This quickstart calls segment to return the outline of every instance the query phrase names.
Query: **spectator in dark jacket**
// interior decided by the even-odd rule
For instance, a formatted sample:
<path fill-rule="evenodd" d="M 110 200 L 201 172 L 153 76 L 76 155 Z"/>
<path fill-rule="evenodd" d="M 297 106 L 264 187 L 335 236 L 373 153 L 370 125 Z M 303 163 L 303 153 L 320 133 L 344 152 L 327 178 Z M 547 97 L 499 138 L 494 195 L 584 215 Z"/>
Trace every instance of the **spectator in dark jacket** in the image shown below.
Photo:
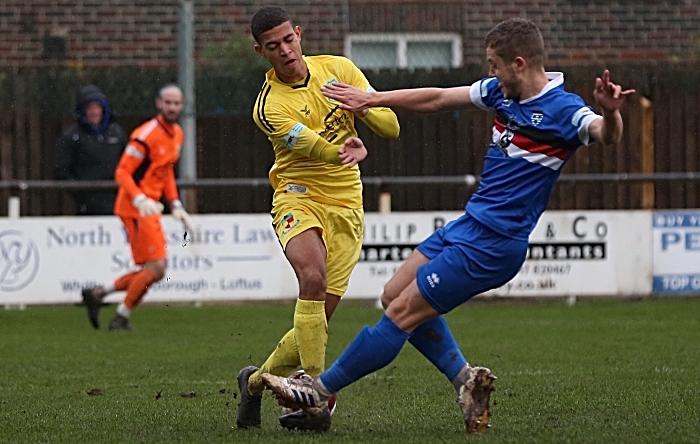
<path fill-rule="evenodd" d="M 54 177 L 58 180 L 113 180 L 116 167 L 127 142 L 127 137 L 123 129 L 113 119 L 114 115 L 105 95 L 97 86 L 88 85 L 81 88 L 77 94 L 75 103 L 76 123 L 67 128 L 57 142 L 55 148 Z M 73 193 L 79 215 L 112 215 L 116 193 L 116 188 L 112 190 L 94 190 L 77 191 Z"/>

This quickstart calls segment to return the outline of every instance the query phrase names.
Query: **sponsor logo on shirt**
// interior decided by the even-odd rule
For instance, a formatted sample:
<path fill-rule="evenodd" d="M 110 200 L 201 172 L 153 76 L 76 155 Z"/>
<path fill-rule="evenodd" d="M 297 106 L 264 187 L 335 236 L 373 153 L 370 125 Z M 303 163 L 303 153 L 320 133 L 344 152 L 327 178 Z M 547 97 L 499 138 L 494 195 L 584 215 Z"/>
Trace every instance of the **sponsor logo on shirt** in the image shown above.
<path fill-rule="evenodd" d="M 306 103 L 304 109 L 299 110 L 299 112 L 303 113 L 305 118 L 308 118 L 311 113 L 311 110 L 309 109 L 307 104 Z"/>
<path fill-rule="evenodd" d="M 286 191 L 291 192 L 302 194 L 305 194 L 307 190 L 308 189 L 304 186 L 296 184 L 287 184 L 285 188 Z"/>
<path fill-rule="evenodd" d="M 325 120 L 325 129 L 319 133 L 319 136 L 327 140 L 332 141 L 336 137 L 338 132 L 344 127 L 349 126 L 351 122 L 349 114 L 337 107 L 336 108 L 333 114 L 328 116 Z M 333 136 L 331 135 L 336 134 Z"/>

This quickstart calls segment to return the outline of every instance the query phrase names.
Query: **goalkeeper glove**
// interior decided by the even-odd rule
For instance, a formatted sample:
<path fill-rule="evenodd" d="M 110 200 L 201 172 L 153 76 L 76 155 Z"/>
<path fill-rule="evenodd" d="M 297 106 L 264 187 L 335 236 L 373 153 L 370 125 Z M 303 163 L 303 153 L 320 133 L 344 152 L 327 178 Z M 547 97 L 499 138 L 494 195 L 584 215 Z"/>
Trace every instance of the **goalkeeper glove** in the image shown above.
<path fill-rule="evenodd" d="M 181 202 L 178 198 L 170 203 L 171 209 L 171 213 L 174 219 L 183 223 L 187 231 L 191 233 L 195 233 L 195 228 L 189 213 L 185 211 Z"/>
<path fill-rule="evenodd" d="M 137 208 L 141 216 L 144 217 L 161 214 L 164 208 L 163 204 L 147 197 L 145 194 L 139 194 L 132 200 L 132 205 Z"/>

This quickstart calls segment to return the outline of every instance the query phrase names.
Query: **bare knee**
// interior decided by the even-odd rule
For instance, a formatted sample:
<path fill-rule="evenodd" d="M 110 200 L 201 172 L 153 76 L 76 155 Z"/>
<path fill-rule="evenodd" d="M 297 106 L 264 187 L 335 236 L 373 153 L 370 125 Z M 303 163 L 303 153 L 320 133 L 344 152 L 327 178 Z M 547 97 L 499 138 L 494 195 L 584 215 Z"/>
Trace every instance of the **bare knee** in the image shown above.
<path fill-rule="evenodd" d="M 410 305 L 407 297 L 396 297 L 387 301 L 385 307 L 385 314 L 394 322 L 398 324 L 410 314 Z M 385 304 L 384 298 L 382 298 L 382 304 Z"/>
<path fill-rule="evenodd" d="M 388 289 L 388 286 L 385 286 L 382 294 L 380 299 L 383 307 L 386 310 L 389 306 L 399 295 L 398 293 L 393 292 Z"/>
<path fill-rule="evenodd" d="M 318 300 L 325 300 L 327 285 L 326 276 L 324 270 L 309 268 L 307 269 L 302 269 L 298 275 L 300 292 L 299 296 L 301 299 Z"/>
<path fill-rule="evenodd" d="M 166 266 L 166 260 L 157 260 L 155 261 L 150 261 L 146 262 L 145 267 L 147 269 L 155 276 L 157 280 L 161 280 L 165 276 Z"/>
<path fill-rule="evenodd" d="M 414 281 L 399 295 L 389 302 L 385 312 L 387 316 L 400 328 L 409 333 L 424 322 L 440 315 L 427 301 L 422 295 Z"/>

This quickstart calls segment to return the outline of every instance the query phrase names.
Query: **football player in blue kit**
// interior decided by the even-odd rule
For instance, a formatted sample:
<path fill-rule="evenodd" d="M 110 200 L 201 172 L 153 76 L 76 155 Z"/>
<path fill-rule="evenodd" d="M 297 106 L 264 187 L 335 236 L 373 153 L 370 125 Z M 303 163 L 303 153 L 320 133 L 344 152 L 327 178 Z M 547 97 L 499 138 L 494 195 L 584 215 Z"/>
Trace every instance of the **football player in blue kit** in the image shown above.
<path fill-rule="evenodd" d="M 547 205 L 551 192 L 563 166 L 579 147 L 596 141 L 615 145 L 622 138 L 623 122 L 619 111 L 625 100 L 635 90 L 625 90 L 611 82 L 607 69 L 595 83 L 594 96 L 602 115 L 597 114 L 577 95 L 565 91 L 563 74 L 544 71 L 544 43 L 539 29 L 528 19 L 511 19 L 498 24 L 485 37 L 489 76 L 468 86 L 449 88 L 422 88 L 369 93 L 339 82 L 323 87 L 325 95 L 342 103 L 341 108 L 354 112 L 380 106 L 423 112 L 454 110 L 470 105 L 495 112 L 491 143 L 486 155 L 480 185 L 467 204 L 465 214 L 439 230 L 422 242 L 386 285 L 381 299 L 386 313 L 375 326 L 364 328 L 329 369 L 313 380 L 292 380 L 263 374 L 264 383 L 285 403 L 302 407 L 309 414 L 303 420 L 316 422 L 318 430 L 327 430 L 331 423 L 325 401 L 341 389 L 390 363 L 408 341 L 440 370 L 455 387 L 468 433 L 482 433 L 490 426 L 489 397 L 495 377 L 488 368 L 469 366 L 442 315 L 478 294 L 503 285 L 514 277 L 525 260 L 529 236 Z"/>

